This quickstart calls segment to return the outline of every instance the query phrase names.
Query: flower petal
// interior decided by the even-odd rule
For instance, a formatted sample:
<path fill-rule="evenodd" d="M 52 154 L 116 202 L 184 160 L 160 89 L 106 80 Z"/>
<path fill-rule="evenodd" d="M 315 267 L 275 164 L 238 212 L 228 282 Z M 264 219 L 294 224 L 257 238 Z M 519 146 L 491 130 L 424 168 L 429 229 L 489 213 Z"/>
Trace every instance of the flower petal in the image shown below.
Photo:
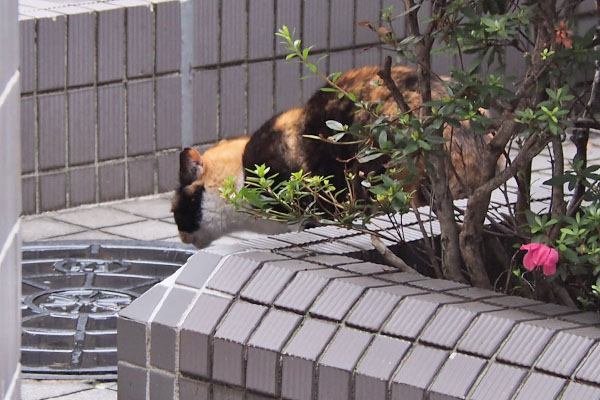
<path fill-rule="evenodd" d="M 533 257 L 533 253 L 532 251 L 528 251 L 525 255 L 523 259 L 523 264 L 526 269 L 531 271 L 531 270 L 535 269 L 536 265 L 534 260 Z"/>

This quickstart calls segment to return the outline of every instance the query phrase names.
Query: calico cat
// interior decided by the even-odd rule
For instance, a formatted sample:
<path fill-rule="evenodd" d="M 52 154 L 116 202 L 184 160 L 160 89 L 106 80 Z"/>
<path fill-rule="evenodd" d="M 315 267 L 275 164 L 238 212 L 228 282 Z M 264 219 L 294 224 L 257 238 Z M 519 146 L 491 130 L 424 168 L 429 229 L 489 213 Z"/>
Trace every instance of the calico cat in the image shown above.
<path fill-rule="evenodd" d="M 301 169 L 314 175 L 333 176 L 332 183 L 337 188 L 345 187 L 344 169 L 377 168 L 352 161 L 348 162 L 357 151 L 356 147 L 345 145 L 340 146 L 304 137 L 304 135 L 320 135 L 327 137 L 334 133 L 326 125 L 326 120 L 334 120 L 350 126 L 354 123 L 369 124 L 371 116 L 365 111 L 358 112 L 354 104 L 345 97 L 340 101 L 336 93 L 317 91 L 304 106 L 285 111 L 273 117 L 262 125 L 252 136 L 222 141 L 202 154 L 194 149 L 186 148 L 180 154 L 179 186 L 175 193 L 172 210 L 177 224 L 181 240 L 186 243 L 191 243 L 200 248 L 223 235 L 238 230 L 251 230 L 268 233 L 276 233 L 285 230 L 280 224 L 264 221 L 250 220 L 246 214 L 236 212 L 220 196 L 219 189 L 226 177 L 235 176 L 238 189 L 243 185 L 246 168 L 253 168 L 255 164 L 266 164 L 283 179 Z M 465 128 L 451 132 L 451 164 L 449 176 L 450 186 L 454 198 L 464 197 L 479 184 L 478 168 L 482 148 L 486 140 L 484 136 L 474 134 Z M 386 114 L 395 114 L 397 107 L 388 89 L 382 84 L 372 84 L 381 80 L 378 75 L 379 67 L 364 67 L 344 72 L 336 82 L 340 87 L 355 94 L 358 99 L 371 102 L 383 101 L 382 112 Z M 408 67 L 396 66 L 391 69 L 392 77 L 411 109 L 417 109 L 421 102 L 417 89 L 418 80 L 416 71 Z M 439 99 L 444 93 L 442 82 L 432 82 L 432 96 Z M 408 190 L 416 189 L 420 183 L 418 179 Z M 445 136 L 450 137 L 450 129 Z"/>

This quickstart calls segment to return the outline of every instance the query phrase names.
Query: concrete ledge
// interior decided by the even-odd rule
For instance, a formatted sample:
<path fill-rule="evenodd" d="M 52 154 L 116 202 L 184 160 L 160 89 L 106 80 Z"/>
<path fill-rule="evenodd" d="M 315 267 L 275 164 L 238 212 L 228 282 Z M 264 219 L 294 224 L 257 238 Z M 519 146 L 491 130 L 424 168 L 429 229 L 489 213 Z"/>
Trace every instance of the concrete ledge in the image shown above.
<path fill-rule="evenodd" d="M 246 242 L 231 248 L 209 248 L 194 255 L 180 271 L 177 277 L 154 288 L 121 313 L 122 324 L 137 332 L 137 324 L 144 324 L 146 334 L 127 338 L 144 344 L 146 357 L 145 365 L 139 365 L 145 354 L 120 353 L 119 397 L 130 398 L 143 391 L 143 398 L 214 399 L 397 399 L 567 399 L 600 398 L 599 315 L 465 286 L 457 283 L 397 272 L 385 266 L 339 254 L 314 252 L 315 245 L 326 244 L 328 249 L 361 235 L 357 232 L 319 228 L 295 236 L 287 234 Z M 137 383 L 128 380 L 134 374 L 141 375 Z"/>

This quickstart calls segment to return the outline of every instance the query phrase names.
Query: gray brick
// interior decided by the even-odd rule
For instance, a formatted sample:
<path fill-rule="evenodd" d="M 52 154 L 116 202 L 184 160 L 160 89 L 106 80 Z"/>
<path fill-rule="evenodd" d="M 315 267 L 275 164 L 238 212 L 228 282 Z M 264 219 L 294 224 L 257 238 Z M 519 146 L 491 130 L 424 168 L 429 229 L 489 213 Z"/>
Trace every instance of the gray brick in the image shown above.
<path fill-rule="evenodd" d="M 246 259 L 241 256 L 231 256 L 224 262 L 208 283 L 207 287 L 232 294 L 237 294 L 254 272 L 259 266 L 258 262 L 252 260 Z"/>
<path fill-rule="evenodd" d="M 308 319 L 296 334 L 287 346 L 282 353 L 283 358 L 282 363 L 282 395 L 284 398 L 307 399 L 312 399 L 313 383 L 313 378 L 316 360 L 330 341 L 333 334 L 336 329 L 336 325 L 312 319 Z"/>
<path fill-rule="evenodd" d="M 242 386 L 243 376 L 243 351 L 244 345 L 266 311 L 266 307 L 238 301 L 233 306 L 215 333 L 213 345 L 213 379 L 238 386 Z"/>
<path fill-rule="evenodd" d="M 272 116 L 273 110 L 273 66 L 272 62 L 268 61 L 255 64 L 248 65 L 249 70 L 248 95 L 248 132 L 255 132 L 260 126 Z"/>
<path fill-rule="evenodd" d="M 207 70 L 205 71 L 197 71 L 193 73 L 193 83 L 194 117 L 194 144 L 215 142 L 217 139 L 217 88 L 218 72 L 215 70 Z"/>
<path fill-rule="evenodd" d="M 517 400 L 526 400 L 535 398 L 537 400 L 545 400 L 556 399 L 565 383 L 565 380 L 552 376 L 535 372 L 533 372 L 527 379 L 525 383 L 521 388 L 515 398 Z"/>
<path fill-rule="evenodd" d="M 420 399 L 425 397 L 425 391 L 440 368 L 449 356 L 448 352 L 433 348 L 420 345 L 415 345 L 414 349 L 402 364 L 392 383 L 392 400 L 397 400 Z"/>
<path fill-rule="evenodd" d="M 35 77 L 34 73 L 35 69 L 36 55 L 34 51 L 35 47 L 35 25 L 36 21 L 33 19 L 28 19 L 19 21 L 20 37 L 20 58 L 21 86 L 22 93 L 29 93 L 33 92 L 35 85 Z"/>
<path fill-rule="evenodd" d="M 263 266 L 246 286 L 241 293 L 241 297 L 250 301 L 268 305 L 272 304 L 274 300 L 293 277 L 295 273 L 299 271 L 303 267 L 295 268 L 285 266 L 280 263 L 270 263 Z"/>
<path fill-rule="evenodd" d="M 95 159 L 96 147 L 95 141 L 96 129 L 96 96 L 94 87 L 78 90 L 72 90 L 68 92 L 69 120 L 69 164 L 73 165 L 93 163 Z"/>
<path fill-rule="evenodd" d="M 284 60 L 277 60 L 275 63 L 275 112 L 277 113 L 300 105 L 300 69 L 298 63 L 287 62 Z"/>
<path fill-rule="evenodd" d="M 126 399 L 144 399 L 146 398 L 147 370 L 143 368 L 138 367 L 122 362 L 118 362 L 118 374 L 119 398 Z"/>
<path fill-rule="evenodd" d="M 209 400 L 210 391 L 210 387 L 209 383 L 204 382 L 180 376 L 179 379 L 179 400 Z"/>
<path fill-rule="evenodd" d="M 140 367 L 146 367 L 146 345 L 147 341 L 146 328 L 146 324 L 134 320 L 123 318 L 118 318 L 117 323 L 117 347 L 119 360 L 128 362 L 136 365 Z"/>
<path fill-rule="evenodd" d="M 40 169 L 46 169 L 65 166 L 65 137 L 66 133 L 65 126 L 65 97 L 63 93 L 58 93 L 38 96 L 39 140 L 39 157 Z"/>
<path fill-rule="evenodd" d="M 222 6 L 221 53 L 221 62 L 226 62 L 242 60 L 245 58 L 246 50 L 246 39 L 247 33 L 246 29 L 247 25 L 246 20 L 247 22 L 245 3 L 237 0 L 222 0 Z"/>
<path fill-rule="evenodd" d="M 328 3 L 320 0 L 305 0 L 303 10 L 304 14 L 303 23 L 303 44 L 306 46 L 315 46 L 315 50 L 323 50 L 327 49 L 328 29 L 329 24 Z M 278 37 L 277 46 L 283 48 L 283 45 L 279 44 L 280 39 Z M 369 8 L 378 8 L 372 6 Z"/>
<path fill-rule="evenodd" d="M 478 384 L 471 398 L 474 400 L 509 400 L 512 396 L 527 373 L 527 371 L 523 369 L 497 363 L 492 363 L 482 380 Z"/>
<path fill-rule="evenodd" d="M 289 0 L 282 2 L 277 2 L 276 28 L 286 24 L 291 32 L 295 29 L 296 33 L 295 38 L 298 40 L 301 29 L 301 4 L 300 0 Z M 276 53 L 278 55 L 288 54 L 285 46 L 279 44 L 279 38 L 277 38 Z"/>
<path fill-rule="evenodd" d="M 128 135 L 127 146 L 129 155 L 138 155 L 152 152 L 154 148 L 154 82 L 151 80 L 142 80 L 128 83 L 127 94 L 128 111 L 127 115 L 128 131 Z"/>
<path fill-rule="evenodd" d="M 128 164 L 129 184 L 129 190 L 130 196 L 141 196 L 151 194 L 154 192 L 154 158 L 149 158 L 130 160 Z"/>
<path fill-rule="evenodd" d="M 211 369 L 210 358 L 210 340 L 219 322 L 230 304 L 230 299 L 223 298 L 208 294 L 201 294 L 183 323 L 180 336 L 180 365 L 181 371 L 197 376 L 204 377 L 209 377 Z"/>
<path fill-rule="evenodd" d="M 99 147 L 98 152 L 100 160 L 122 157 L 125 155 L 125 139 L 124 135 L 125 121 L 124 106 L 125 108 L 125 90 L 122 84 L 102 87 L 98 89 L 98 139 Z"/>
<path fill-rule="evenodd" d="M 184 313 L 190 306 L 197 292 L 179 287 L 174 287 L 167 295 L 160 307 L 152 322 L 151 327 L 150 347 L 151 351 L 150 361 L 152 365 L 170 371 L 176 371 L 176 352 L 177 328 Z"/>
<path fill-rule="evenodd" d="M 246 73 L 243 65 L 228 67 L 221 69 L 221 88 L 220 131 L 220 138 L 228 138 L 242 136 L 245 132 L 246 103 L 244 95 L 245 91 Z"/>
<path fill-rule="evenodd" d="M 372 344 L 366 352 L 359 364 L 356 371 L 355 386 L 355 396 L 356 400 L 361 400 L 380 399 L 386 398 L 388 381 L 409 348 L 411 344 L 407 341 L 395 339 L 385 336 L 376 336 Z"/>
<path fill-rule="evenodd" d="M 156 73 L 176 71 L 180 69 L 181 59 L 181 33 L 180 10 L 180 4 L 177 0 L 156 4 Z"/>
<path fill-rule="evenodd" d="M 100 166 L 99 168 L 100 202 L 108 201 L 125 198 L 125 167 L 124 163 L 119 163 L 117 164 L 113 164 Z"/>
<path fill-rule="evenodd" d="M 352 311 L 347 320 L 347 325 L 355 326 L 372 331 L 378 331 L 383 323 L 388 317 L 396 305 L 406 296 L 421 294 L 426 292 L 417 289 L 402 285 L 395 285 L 393 286 L 368 289 L 357 305 Z"/>
<path fill-rule="evenodd" d="M 496 307 L 477 302 L 467 303 L 452 305 L 445 305 L 439 310 L 433 319 L 421 334 L 420 341 L 442 347 L 453 348 L 474 319 L 479 314 L 499 309 Z"/>
<path fill-rule="evenodd" d="M 118 8 L 120 9 L 109 10 L 98 13 L 98 75 L 99 82 L 104 82 L 118 80 L 122 79 L 124 75 L 124 63 L 123 59 L 124 55 L 125 35 L 125 8 Z"/>
<path fill-rule="evenodd" d="M 149 388 L 150 400 L 161 400 L 173 398 L 175 394 L 175 377 L 171 375 L 159 371 L 151 370 L 149 376 L 150 381 Z"/>
<path fill-rule="evenodd" d="M 355 25 L 354 22 L 354 2 L 351 0 L 332 0 L 331 3 L 332 16 L 331 21 L 332 22 L 329 26 L 330 30 L 330 48 L 342 47 L 351 45 L 354 40 L 353 30 Z"/>
<path fill-rule="evenodd" d="M 178 182 L 179 154 L 174 152 L 158 155 L 158 188 L 159 192 L 164 192 L 174 190 Z"/>
<path fill-rule="evenodd" d="M 279 353 L 296 328 L 301 319 L 299 315 L 271 309 L 265 317 L 248 342 L 248 346 L 246 376 L 246 387 L 264 393 L 276 395 L 278 391 L 277 382 L 279 363 Z"/>
<path fill-rule="evenodd" d="M 572 381 L 568 385 L 566 390 L 563 394 L 561 398 L 563 400 L 568 400 L 591 399 L 600 399 L 600 389 L 596 387 L 586 385 Z"/>
<path fill-rule="evenodd" d="M 342 327 L 321 358 L 319 365 L 319 377 L 318 398 L 324 400 L 335 399 L 344 400 L 349 398 L 351 393 L 350 384 L 350 379 L 357 362 L 372 339 L 372 335 L 358 330 Z"/>
<path fill-rule="evenodd" d="M 167 77 L 161 77 L 156 79 L 156 145 L 158 150 L 181 147 L 181 76 L 169 76 Z M 195 110 L 195 113 L 200 110 Z"/>
<path fill-rule="evenodd" d="M 447 399 L 450 395 L 454 398 L 465 398 L 467 393 L 481 371 L 487 361 L 483 359 L 457 353 L 451 355 L 438 375 L 430 389 L 430 399 L 435 400 Z"/>
<path fill-rule="evenodd" d="M 36 148 L 35 125 L 35 103 L 33 97 L 21 97 L 21 100 L 21 162 L 21 168 L 23 173 L 32 172 L 35 167 Z"/>
<path fill-rule="evenodd" d="M 88 168 L 77 169 L 69 171 L 70 179 L 70 184 L 69 188 L 70 198 L 70 206 L 77 206 L 77 205 L 94 203 L 96 199 L 96 186 L 95 167 L 90 167 Z"/>
<path fill-rule="evenodd" d="M 66 45 L 65 41 L 66 37 L 66 17 L 57 13 L 54 18 L 44 18 L 38 20 L 37 50 L 38 58 L 37 63 L 44 68 L 38 68 L 37 74 L 38 78 L 37 87 L 39 91 L 64 87 L 65 85 L 65 75 Z"/>
<path fill-rule="evenodd" d="M 555 374 L 569 377 L 584 358 L 592 346 L 600 337 L 600 330 L 596 327 L 586 327 L 577 329 L 562 331 L 557 334 L 552 342 L 547 347 L 544 353 L 535 365 L 536 369 L 546 371 Z"/>
<path fill-rule="evenodd" d="M 94 83 L 95 65 L 95 55 L 96 51 L 95 44 L 95 36 L 96 32 L 95 19 L 95 15 L 91 12 L 84 12 L 70 15 L 68 19 L 67 60 L 67 83 L 71 86 L 89 84 Z"/>
<path fill-rule="evenodd" d="M 66 175 L 63 173 L 44 175 L 40 177 L 40 203 L 41 211 L 47 211 L 60 209 L 66 207 Z"/>
<path fill-rule="evenodd" d="M 128 77 L 146 76 L 152 74 L 154 69 L 154 40 L 153 36 L 154 20 L 153 10 L 151 6 L 137 6 L 127 8 L 127 73 Z"/>
<path fill-rule="evenodd" d="M 200 66 L 218 64 L 219 30 L 219 0 L 207 0 L 196 3 L 194 9 L 195 14 L 194 31 L 194 66 Z"/>

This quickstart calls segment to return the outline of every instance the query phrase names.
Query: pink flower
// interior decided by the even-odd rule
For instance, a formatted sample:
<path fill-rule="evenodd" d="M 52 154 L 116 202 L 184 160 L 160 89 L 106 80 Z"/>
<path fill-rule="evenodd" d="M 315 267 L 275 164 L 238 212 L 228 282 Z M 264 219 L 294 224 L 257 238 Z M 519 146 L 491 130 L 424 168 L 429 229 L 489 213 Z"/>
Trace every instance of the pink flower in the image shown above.
<path fill-rule="evenodd" d="M 523 259 L 523 263 L 526 269 L 532 270 L 539 266 L 543 267 L 543 272 L 545 276 L 553 275 L 556 271 L 556 265 L 559 258 L 559 253 L 554 249 L 541 243 L 532 243 L 528 244 L 525 244 L 520 247 L 521 250 L 529 250 Z"/>

